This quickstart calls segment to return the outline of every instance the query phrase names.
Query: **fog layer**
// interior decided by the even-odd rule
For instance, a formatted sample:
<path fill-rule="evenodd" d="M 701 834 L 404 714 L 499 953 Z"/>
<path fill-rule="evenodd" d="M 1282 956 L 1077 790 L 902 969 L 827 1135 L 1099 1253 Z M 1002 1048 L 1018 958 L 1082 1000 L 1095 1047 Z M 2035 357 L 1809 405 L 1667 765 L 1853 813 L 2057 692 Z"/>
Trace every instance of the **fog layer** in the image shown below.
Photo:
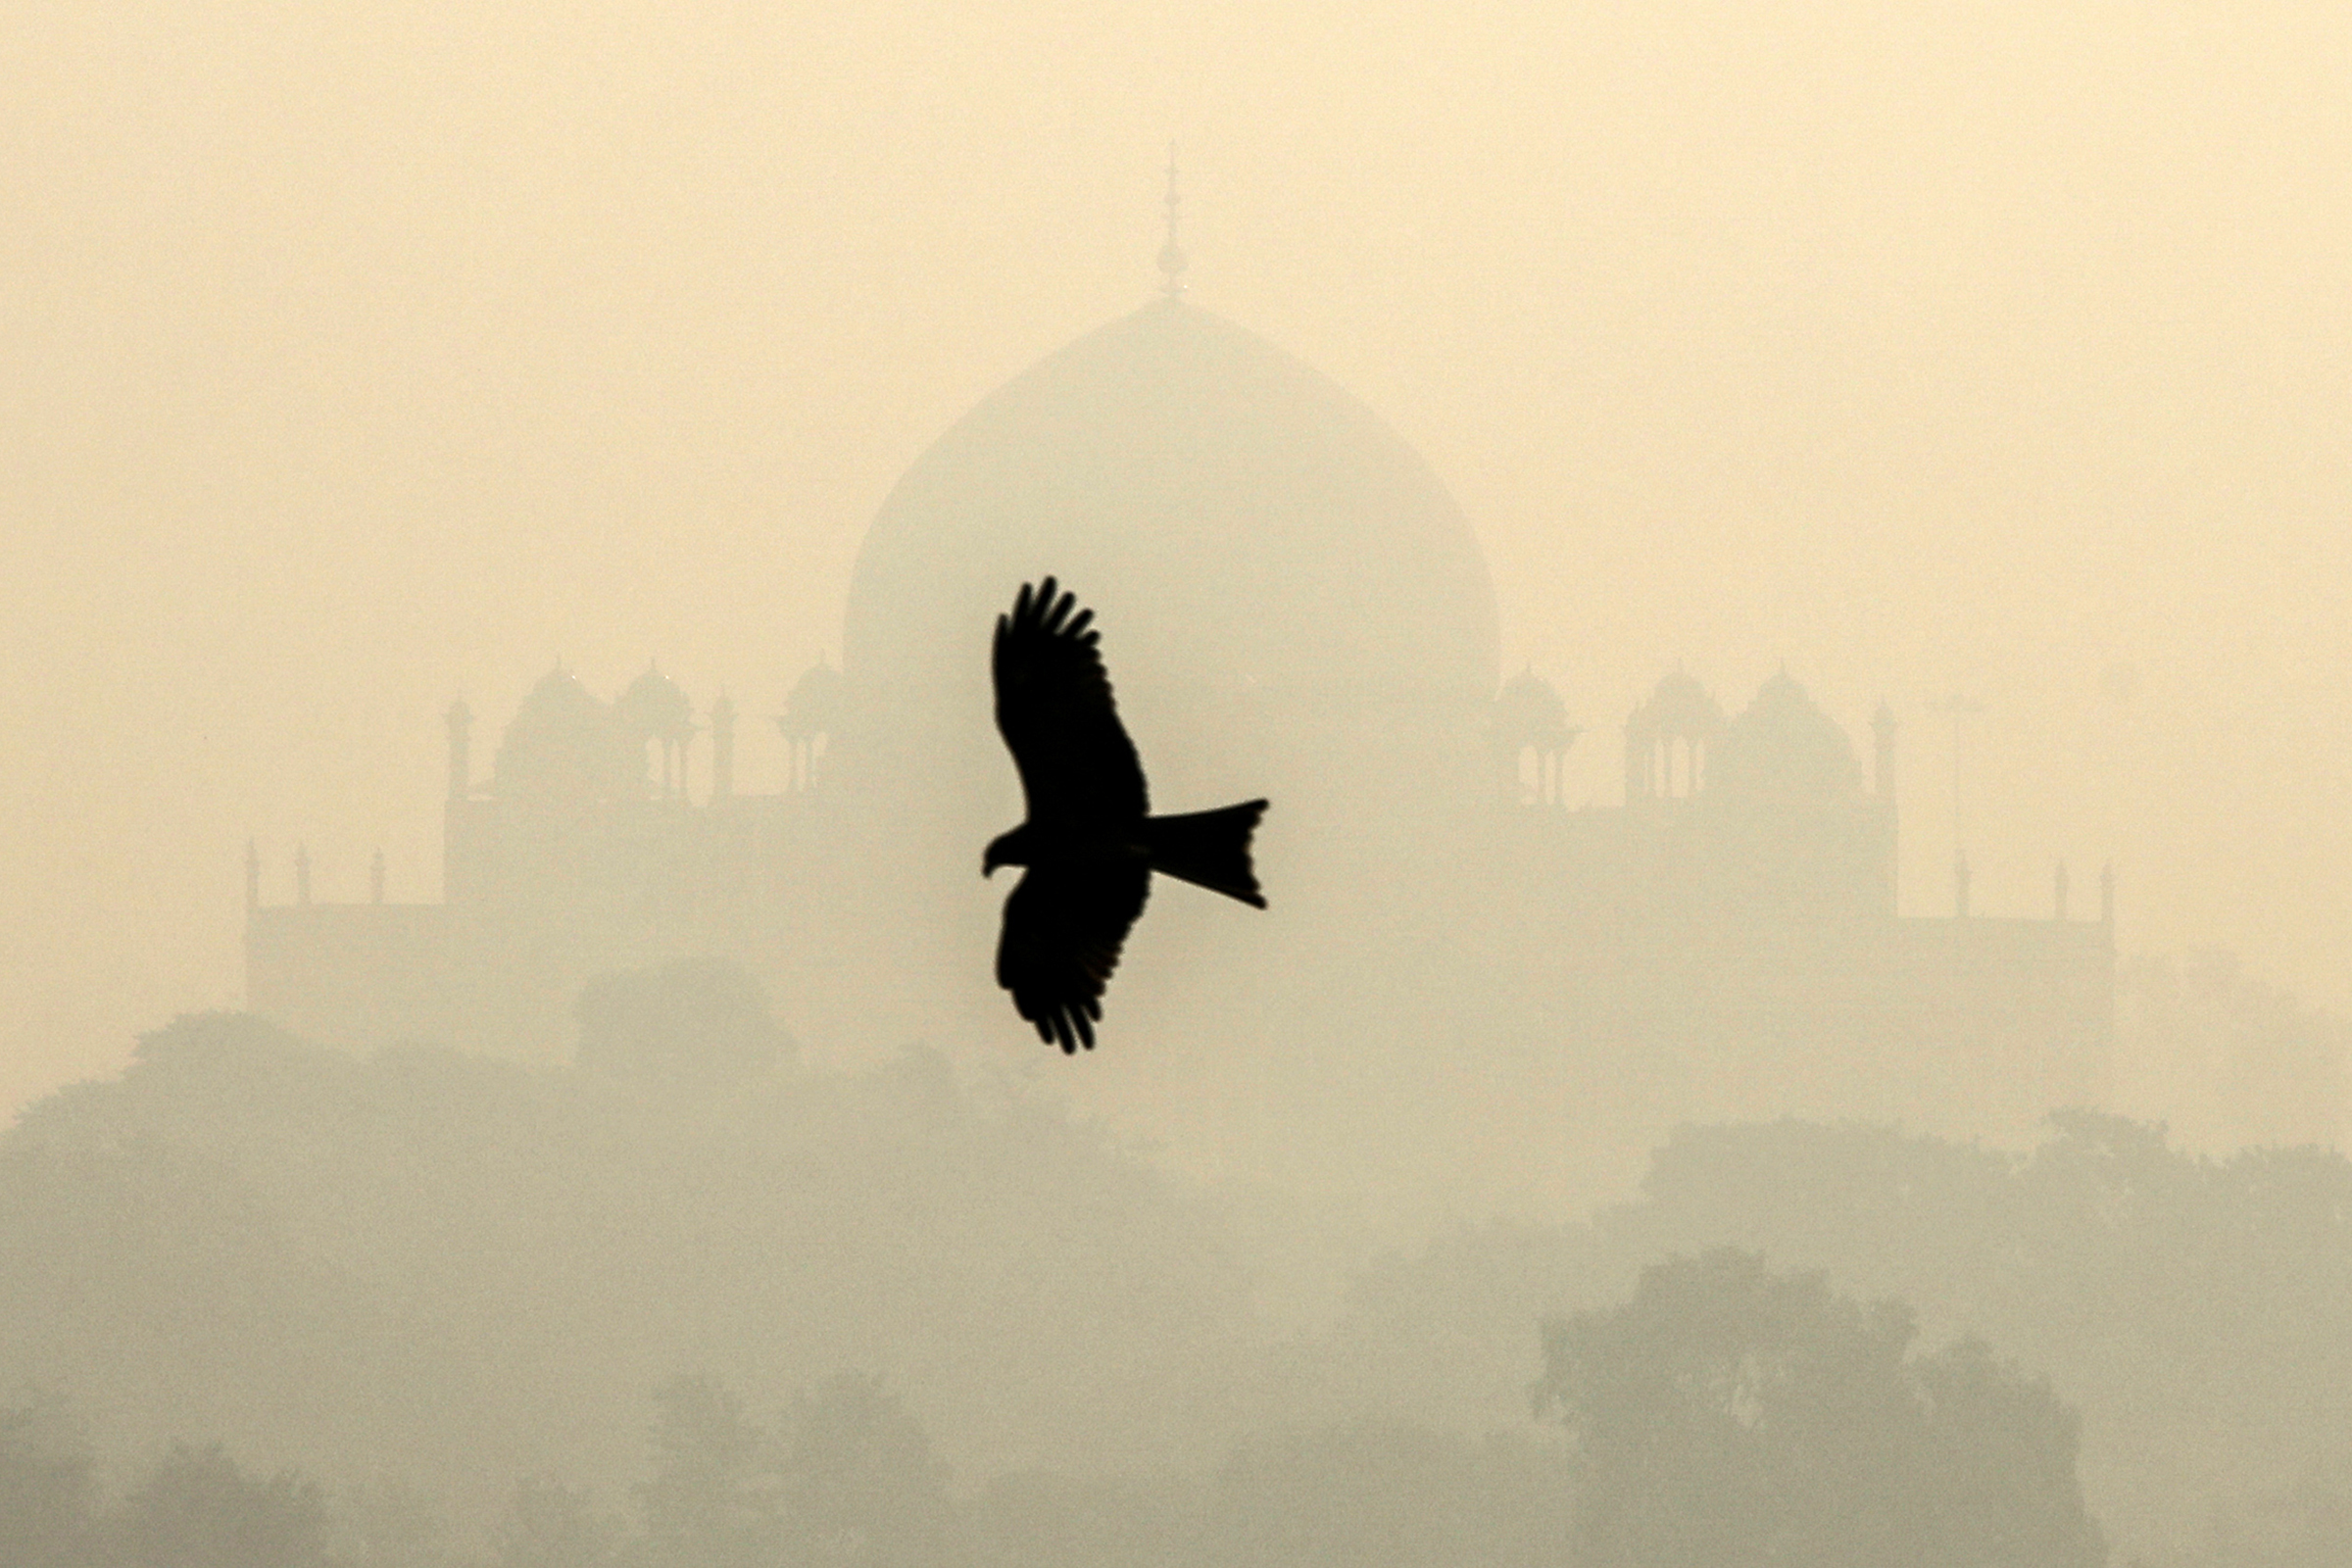
<path fill-rule="evenodd" d="M 437 711 L 456 694 L 503 704 L 561 656 L 607 690 L 658 656 L 691 687 L 773 712 L 798 669 L 838 641 L 848 567 L 867 520 L 909 460 L 985 389 L 1149 292 L 1165 142 L 1182 142 L 1194 296 L 1318 365 L 1394 420 L 1455 493 L 1494 570 L 1507 664 L 1535 660 L 1597 737 L 1679 659 L 1725 691 L 1748 690 L 1783 660 L 1842 721 L 1961 692 L 1981 700 L 1966 788 L 1980 908 L 2038 906 L 2054 860 L 2120 865 L 2125 946 L 2231 948 L 2257 976 L 2343 1007 L 2346 750 L 2333 699 L 2345 661 L 2346 41 L 2342 17 L 2315 6 L 1571 11 L 987 9 L 949 13 L 505 6 L 461 19 L 425 8 L 169 3 L 121 14 L 32 0 L 0 25 L 0 137 L 10 149 L 0 273 L 0 623 L 4 892 L 26 916 L 0 957 L 0 1099 L 117 1065 L 130 1034 L 180 1007 L 238 999 L 236 857 L 259 835 L 280 897 L 294 841 L 308 841 L 322 896 L 357 897 L 379 845 L 395 899 L 434 896 Z M 1949 903 L 1948 734 L 1916 722 L 1902 898 L 1917 912 Z M 1570 792 L 1608 799 L 1615 760 L 1591 743 L 1571 755 Z M 782 742 L 747 725 L 746 783 L 782 775 Z"/>

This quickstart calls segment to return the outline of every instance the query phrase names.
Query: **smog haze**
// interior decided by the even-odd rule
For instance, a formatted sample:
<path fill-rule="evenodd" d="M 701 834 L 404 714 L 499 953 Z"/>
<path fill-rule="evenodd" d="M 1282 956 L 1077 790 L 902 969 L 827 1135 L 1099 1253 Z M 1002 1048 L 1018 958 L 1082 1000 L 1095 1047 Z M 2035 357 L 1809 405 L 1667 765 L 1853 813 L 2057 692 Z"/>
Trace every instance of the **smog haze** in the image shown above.
<path fill-rule="evenodd" d="M 557 659 L 610 687 L 657 657 L 690 688 L 773 711 L 802 664 L 838 647 L 846 575 L 866 523 L 904 466 L 981 392 L 1152 290 L 1165 145 L 1180 144 L 1193 297 L 1316 365 L 1391 419 L 1453 491 L 1493 565 L 1509 666 L 1535 662 L 1588 729 L 1570 791 L 1602 800 L 1615 788 L 1603 735 L 1674 662 L 1742 691 L 1785 662 L 1849 728 L 1886 696 L 1909 716 L 1904 908 L 1949 906 L 1949 737 L 1918 705 L 1960 692 L 1986 703 L 1970 764 L 1979 904 L 2038 909 L 2054 860 L 2119 866 L 2125 946 L 2221 946 L 2316 1002 L 2345 1006 L 2347 750 L 2338 707 L 2347 622 L 2345 22 L 2320 8 L 1525 8 L 1465 19 L 1448 11 L 658 8 L 156 6 L 133 14 L 35 2 L 8 23 L 7 514 L 7 893 L 24 916 L 6 958 L 6 1097 L 16 1102 L 119 1060 L 130 1029 L 240 994 L 238 861 L 251 835 L 283 866 L 305 839 L 322 890 L 354 898 L 380 844 L 396 898 L 434 895 L 439 710 L 460 694 L 493 716 Z M 747 781 L 782 773 L 773 731 L 746 739 Z"/>
<path fill-rule="evenodd" d="M 2271 1568 L 2350 1543 L 2352 1004 L 2352 14 L 2314 4 L 1409 6 L 849 6 L 18 1 L 0 34 L 0 1497 L 48 1496 L 46 1565 L 172 1561 L 172 1496 L 270 1494 L 293 1568 L 680 1568 L 772 1560 L 1322 1563 L 1711 1561 L 1981 1560 Z M 1158 812 L 1268 800 L 1252 870 L 1157 882 L 1108 983 L 1097 1051 L 1044 1048 L 997 982 L 1008 875 L 976 873 L 1025 801 L 995 722 L 992 619 L 1050 572 L 1086 605 Z M 1727 1440 L 1661 1502 L 1641 1457 L 1694 1421 Z M 703 1463 L 726 1469 L 733 1526 L 690 1514 Z M 837 1462 L 888 1503 L 827 1516 Z"/>

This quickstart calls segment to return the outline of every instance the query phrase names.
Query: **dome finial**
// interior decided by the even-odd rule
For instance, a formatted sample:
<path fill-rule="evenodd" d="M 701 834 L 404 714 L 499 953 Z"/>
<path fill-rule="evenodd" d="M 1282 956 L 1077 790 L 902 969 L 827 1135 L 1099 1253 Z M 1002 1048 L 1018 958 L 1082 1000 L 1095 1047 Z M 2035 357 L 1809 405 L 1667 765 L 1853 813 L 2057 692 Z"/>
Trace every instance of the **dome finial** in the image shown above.
<path fill-rule="evenodd" d="M 1164 199 L 1166 238 L 1157 258 L 1157 266 L 1162 277 L 1162 291 L 1171 300 L 1180 298 L 1184 291 L 1183 275 L 1187 268 L 1187 260 L 1180 246 L 1178 234 L 1180 201 L 1175 142 L 1171 139 L 1166 172 L 1166 191 Z"/>

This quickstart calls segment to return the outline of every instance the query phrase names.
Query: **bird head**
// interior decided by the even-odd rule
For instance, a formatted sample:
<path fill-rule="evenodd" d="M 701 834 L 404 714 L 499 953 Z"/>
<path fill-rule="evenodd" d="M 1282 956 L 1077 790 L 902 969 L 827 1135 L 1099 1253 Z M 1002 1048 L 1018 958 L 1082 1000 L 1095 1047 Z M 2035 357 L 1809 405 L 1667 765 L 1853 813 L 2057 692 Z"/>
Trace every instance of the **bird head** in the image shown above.
<path fill-rule="evenodd" d="M 992 876 L 994 871 L 1001 866 L 1026 864 L 1025 843 L 1022 838 L 1024 829 L 1017 827 L 994 839 L 985 849 L 982 869 L 984 878 Z"/>

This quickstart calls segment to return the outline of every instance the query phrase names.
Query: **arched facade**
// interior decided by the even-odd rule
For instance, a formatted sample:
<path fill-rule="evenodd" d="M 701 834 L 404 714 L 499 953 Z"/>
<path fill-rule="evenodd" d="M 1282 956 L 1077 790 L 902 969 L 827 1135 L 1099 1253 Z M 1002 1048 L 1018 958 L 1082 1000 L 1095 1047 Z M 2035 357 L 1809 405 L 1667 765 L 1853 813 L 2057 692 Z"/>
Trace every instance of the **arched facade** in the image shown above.
<path fill-rule="evenodd" d="M 1490 749 L 1505 798 L 1544 806 L 1561 805 L 1560 763 L 1582 730 L 1568 723 L 1566 708 L 1556 689 L 1530 667 L 1505 682 L 1494 703 L 1488 732 Z M 1526 776 L 1532 761 L 1532 777 Z"/>
<path fill-rule="evenodd" d="M 688 786 L 695 703 L 652 666 L 608 705 L 559 667 L 526 695 L 478 780 L 466 705 L 450 710 L 444 902 L 270 905 L 258 857 L 247 865 L 249 989 L 255 1007 L 317 1037 L 359 1045 L 436 1039 L 545 1057 L 567 1050 L 574 1000 L 596 974 L 686 957 L 724 956 L 760 977 L 790 1032 L 819 1051 L 888 1050 L 907 1040 L 1016 1041 L 989 965 L 1004 884 L 978 877 L 980 846 L 1018 816 L 1016 779 L 993 727 L 987 647 L 1018 585 L 1054 573 L 1097 612 L 1119 706 L 1165 811 L 1270 796 L 1258 861 L 1274 906 L 1263 917 L 1158 892 L 1112 998 L 1121 1059 L 1276 1076 L 1291 1070 L 1313 1096 L 1353 1080 L 1368 1098 L 1364 1126 L 1425 1091 L 1428 1062 L 1562 1074 L 1578 1095 L 1612 1062 L 1656 1082 L 1770 1081 L 1875 1084 L 1899 1101 L 1875 1043 L 1903 1037 L 2047 1106 L 2091 1088 L 2111 1016 L 2112 897 L 2097 919 L 1999 920 L 1900 919 L 1894 905 L 1894 718 L 1881 711 L 1867 794 L 1847 735 L 1784 670 L 1730 719 L 1695 675 L 1675 668 L 1624 720 L 1623 801 L 1566 802 L 1562 775 L 1578 733 L 1557 691 L 1530 668 L 1498 686 L 1495 598 L 1475 540 L 1429 466 L 1361 402 L 1233 322 L 1168 298 L 1086 335 L 986 397 L 910 466 L 873 519 L 846 604 L 842 666 L 806 669 L 775 717 L 790 758 L 780 792 L 738 787 L 734 704 L 712 702 L 710 790 Z"/>
<path fill-rule="evenodd" d="M 1699 682 L 1679 667 L 1659 681 L 1649 698 L 1628 718 L 1625 728 L 1626 802 L 1689 799 L 1706 788 L 1710 751 L 1725 726 L 1721 710 Z"/>

